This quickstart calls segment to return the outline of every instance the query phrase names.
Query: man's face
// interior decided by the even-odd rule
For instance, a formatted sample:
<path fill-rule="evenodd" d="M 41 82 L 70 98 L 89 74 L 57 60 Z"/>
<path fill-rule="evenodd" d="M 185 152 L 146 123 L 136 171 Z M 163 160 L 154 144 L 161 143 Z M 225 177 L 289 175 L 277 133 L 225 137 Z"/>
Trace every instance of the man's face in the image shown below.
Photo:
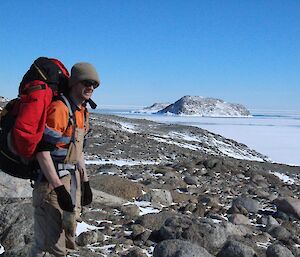
<path fill-rule="evenodd" d="M 73 90 L 74 96 L 83 102 L 83 101 L 88 100 L 91 98 L 94 90 L 98 85 L 95 81 L 87 80 L 83 81 L 81 81 L 74 86 Z"/>

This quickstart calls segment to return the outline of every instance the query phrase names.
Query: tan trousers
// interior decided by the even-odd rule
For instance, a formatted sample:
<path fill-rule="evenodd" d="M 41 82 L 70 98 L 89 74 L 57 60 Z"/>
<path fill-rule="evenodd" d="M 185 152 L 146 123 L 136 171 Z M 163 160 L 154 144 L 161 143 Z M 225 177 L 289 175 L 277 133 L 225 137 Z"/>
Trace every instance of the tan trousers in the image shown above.
<path fill-rule="evenodd" d="M 57 200 L 57 196 L 54 190 L 50 187 L 48 182 L 37 182 L 33 191 L 34 221 L 34 242 L 29 257 L 65 257 L 67 253 L 66 251 L 66 247 L 71 248 L 75 247 L 75 235 L 71 235 L 65 234 L 65 232 L 62 228 L 62 211 L 59 206 Z M 80 181 L 80 176 L 78 171 L 75 172 L 77 185 L 76 194 L 76 218 L 79 219 L 81 207 L 80 202 L 81 198 Z M 71 192 L 71 175 L 68 175 L 60 179 L 68 192 Z"/>

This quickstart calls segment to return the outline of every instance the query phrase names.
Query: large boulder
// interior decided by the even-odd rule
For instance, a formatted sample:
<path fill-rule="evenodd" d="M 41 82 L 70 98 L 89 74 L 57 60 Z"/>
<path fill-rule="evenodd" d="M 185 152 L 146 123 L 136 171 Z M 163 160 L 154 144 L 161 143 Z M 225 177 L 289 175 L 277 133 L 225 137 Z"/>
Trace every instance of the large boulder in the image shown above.
<path fill-rule="evenodd" d="M 174 217 L 178 214 L 174 211 L 163 211 L 159 213 L 152 213 L 144 215 L 140 217 L 136 220 L 136 223 L 141 225 L 146 228 L 152 230 L 159 230 L 164 224 L 167 219 L 171 217 Z"/>
<path fill-rule="evenodd" d="M 232 205 L 232 207 L 237 207 L 237 208 L 241 207 L 246 209 L 248 212 L 257 213 L 260 208 L 260 205 L 258 201 L 249 197 L 241 196 L 243 197 L 239 197 L 233 200 Z"/>
<path fill-rule="evenodd" d="M 173 200 L 170 191 L 163 189 L 151 189 L 149 192 L 139 198 L 139 200 L 151 202 L 154 206 L 158 206 L 162 205 L 165 206 L 169 206 L 172 204 Z"/>
<path fill-rule="evenodd" d="M 267 257 L 295 257 L 289 249 L 281 245 L 277 244 L 272 244 L 274 245 L 270 245 L 267 249 L 267 253 L 266 251 Z"/>
<path fill-rule="evenodd" d="M 0 197 L 13 198 L 28 198 L 32 196 L 32 189 L 30 181 L 28 180 L 13 177 L 5 173 L 0 170 Z"/>
<path fill-rule="evenodd" d="M 133 182 L 126 178 L 119 177 L 119 176 L 102 175 L 98 175 L 93 177 L 90 181 L 92 187 L 100 191 L 103 191 L 109 194 L 122 198 L 129 200 L 131 200 L 139 197 L 143 195 L 143 191 L 147 191 L 146 187 L 143 185 L 136 182 Z"/>
<path fill-rule="evenodd" d="M 84 246 L 104 241 L 105 237 L 104 236 L 101 232 L 95 230 L 92 230 L 81 233 L 76 239 L 76 243 L 80 246 Z"/>
<path fill-rule="evenodd" d="M 161 242 L 154 248 L 153 257 L 214 257 L 209 253 L 208 253 L 206 249 L 203 248 L 196 244 L 191 243 L 191 242 L 180 240 L 166 240 Z"/>
<path fill-rule="evenodd" d="M 287 229 L 282 226 L 275 226 L 271 228 L 268 232 L 270 235 L 278 240 L 285 242 L 287 242 L 291 236 L 291 234 Z"/>
<path fill-rule="evenodd" d="M 214 254 L 218 252 L 222 247 L 227 240 L 228 237 L 232 235 L 241 236 L 247 234 L 248 230 L 244 227 L 234 225 L 228 222 L 214 223 L 213 220 L 206 218 L 196 219 L 198 218 L 190 218 L 186 216 L 178 216 L 171 218 L 167 219 L 165 223 L 158 232 L 157 238 L 161 241 L 169 239 L 178 239 L 190 241 L 197 244 L 206 249 L 210 252 Z"/>
<path fill-rule="evenodd" d="M 122 255 L 121 257 L 147 257 L 147 254 L 146 254 L 142 251 L 143 250 L 137 247 L 132 247 L 134 248 L 130 249 L 126 255 Z"/>
<path fill-rule="evenodd" d="M 3 203 L 4 199 L 1 199 L 0 210 L 0 233 L 1 243 L 5 249 L 5 252 L 3 256 L 11 257 L 22 256 L 27 256 L 29 250 L 31 246 L 33 239 L 33 211 L 32 204 L 30 199 L 20 200 L 22 199 L 9 199 L 4 202 Z"/>
<path fill-rule="evenodd" d="M 234 257 L 255 257 L 257 256 L 255 252 L 251 247 L 241 243 L 237 241 L 232 240 L 228 240 L 221 250 L 218 254 L 217 257 L 229 257 L 227 256 Z"/>
<path fill-rule="evenodd" d="M 274 204 L 276 205 L 278 211 L 280 211 L 291 214 L 300 219 L 300 200 L 295 198 L 287 197 L 285 198 L 279 198 L 274 200 Z"/>
<path fill-rule="evenodd" d="M 229 217 L 229 221 L 236 225 L 251 225 L 251 223 L 249 219 L 245 216 L 241 214 L 234 214 Z"/>

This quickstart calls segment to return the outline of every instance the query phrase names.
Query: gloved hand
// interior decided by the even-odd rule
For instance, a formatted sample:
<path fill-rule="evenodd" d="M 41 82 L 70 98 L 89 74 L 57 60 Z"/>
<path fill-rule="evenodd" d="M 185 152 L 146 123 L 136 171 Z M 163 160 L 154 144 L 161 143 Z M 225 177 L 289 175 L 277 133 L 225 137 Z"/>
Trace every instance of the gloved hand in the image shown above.
<path fill-rule="evenodd" d="M 66 234 L 73 236 L 75 235 L 76 223 L 75 216 L 75 212 L 73 212 L 63 211 L 62 224 L 63 229 L 64 229 Z"/>
<path fill-rule="evenodd" d="M 71 196 L 70 195 L 64 186 L 65 185 L 61 185 L 61 186 L 54 188 L 55 191 L 57 195 L 57 200 L 60 207 L 63 211 L 72 212 L 74 211 L 74 206 L 72 202 Z"/>
<path fill-rule="evenodd" d="M 81 205 L 84 206 L 85 206 L 91 203 L 93 198 L 93 196 L 89 182 L 90 181 L 85 181 L 87 182 L 83 182 L 82 186 Z"/>

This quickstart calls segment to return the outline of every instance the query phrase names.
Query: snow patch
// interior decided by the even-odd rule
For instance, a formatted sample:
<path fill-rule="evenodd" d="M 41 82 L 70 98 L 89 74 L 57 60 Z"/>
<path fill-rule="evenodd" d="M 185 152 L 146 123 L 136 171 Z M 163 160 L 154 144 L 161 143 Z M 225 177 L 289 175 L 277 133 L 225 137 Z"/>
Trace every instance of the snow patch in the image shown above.
<path fill-rule="evenodd" d="M 262 158 L 256 156 L 243 149 L 233 148 L 233 146 L 229 144 L 218 140 L 214 138 L 213 137 L 212 142 L 218 149 L 221 152 L 225 155 L 238 159 L 242 159 L 256 161 L 264 162 L 265 160 Z"/>
<path fill-rule="evenodd" d="M 256 242 L 257 246 L 262 248 L 267 249 L 269 245 L 270 247 L 271 243 L 269 242 L 257 242 L 257 244 Z"/>
<path fill-rule="evenodd" d="M 76 236 L 79 236 L 81 233 L 93 230 L 95 230 L 99 229 L 98 227 L 91 225 L 88 224 L 82 221 L 83 222 L 78 223 L 77 225 L 76 232 Z"/>
<path fill-rule="evenodd" d="M 137 160 L 135 161 L 126 159 L 120 160 L 107 160 L 109 159 L 104 160 L 94 159 L 95 160 L 91 159 L 90 160 L 86 160 L 85 163 L 87 165 L 92 165 L 90 164 L 98 165 L 113 164 L 119 166 L 127 166 L 144 165 L 153 165 L 158 164 L 160 163 L 155 161 Z"/>
<path fill-rule="evenodd" d="M 131 123 L 122 122 L 118 121 L 118 122 L 121 126 L 122 130 L 123 130 L 130 133 L 136 133 L 135 125 L 134 125 Z"/>
<path fill-rule="evenodd" d="M 139 207 L 140 212 L 139 215 L 141 216 L 151 213 L 159 213 L 160 211 L 159 209 L 155 209 L 151 204 L 151 202 L 145 201 L 136 201 L 132 202 L 129 202 L 124 204 L 125 206 L 127 205 L 134 204 Z"/>
<path fill-rule="evenodd" d="M 208 145 L 213 145 L 222 153 L 227 156 L 232 157 L 238 159 L 242 159 L 256 161 L 264 162 L 266 160 L 260 157 L 259 157 L 254 154 L 252 154 L 250 149 L 245 149 L 239 148 L 231 144 L 224 142 L 213 137 L 209 138 L 206 137 L 192 136 L 186 133 L 171 132 L 166 135 L 153 135 L 148 138 L 164 143 L 176 145 L 183 148 L 187 148 L 195 151 L 199 151 L 212 152 L 209 149 L 205 149 L 202 145 L 204 142 Z M 183 140 L 188 142 L 179 142 L 175 140 Z M 190 143 L 193 142 L 194 144 Z"/>
<path fill-rule="evenodd" d="M 290 185 L 295 184 L 295 180 L 294 179 L 289 177 L 288 175 L 278 172 L 272 172 L 270 171 L 269 173 L 274 175 L 276 176 L 285 183 Z"/>
<path fill-rule="evenodd" d="M 0 244 L 0 254 L 4 253 L 5 251 L 4 247 Z"/>
<path fill-rule="evenodd" d="M 200 150 L 202 150 L 202 148 L 191 144 L 185 143 L 181 143 L 171 140 L 171 138 L 159 136 L 157 135 L 152 135 L 154 136 L 150 136 L 149 138 L 159 142 L 170 144 L 176 145 L 183 148 L 186 148 L 197 151 Z"/>

